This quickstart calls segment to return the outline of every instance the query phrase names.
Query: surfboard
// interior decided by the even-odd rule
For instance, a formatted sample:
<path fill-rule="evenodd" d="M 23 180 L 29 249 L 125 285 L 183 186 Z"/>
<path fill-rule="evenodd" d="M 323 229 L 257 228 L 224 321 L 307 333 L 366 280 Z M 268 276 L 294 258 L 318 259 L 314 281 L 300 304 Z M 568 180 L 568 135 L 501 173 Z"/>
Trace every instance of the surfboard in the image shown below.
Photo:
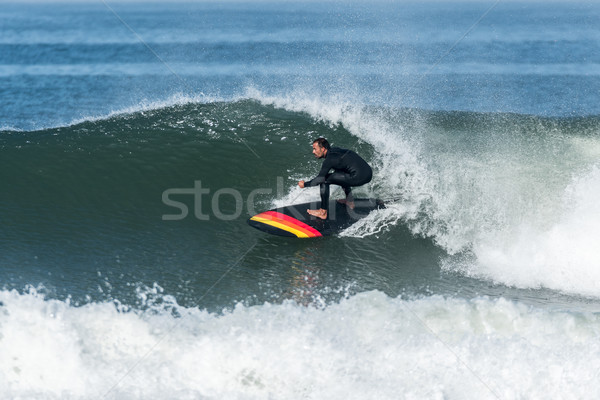
<path fill-rule="evenodd" d="M 312 216 L 307 213 L 307 209 L 313 209 L 320 208 L 320 202 L 305 203 L 287 206 L 266 211 L 253 216 L 248 219 L 248 225 L 267 233 L 280 236 L 304 238 L 311 238 L 332 235 L 345 229 L 360 219 L 365 217 L 371 212 L 378 209 L 385 208 L 384 202 L 378 198 L 354 199 L 355 206 L 353 209 L 335 200 L 330 201 L 327 218 L 323 219 Z"/>

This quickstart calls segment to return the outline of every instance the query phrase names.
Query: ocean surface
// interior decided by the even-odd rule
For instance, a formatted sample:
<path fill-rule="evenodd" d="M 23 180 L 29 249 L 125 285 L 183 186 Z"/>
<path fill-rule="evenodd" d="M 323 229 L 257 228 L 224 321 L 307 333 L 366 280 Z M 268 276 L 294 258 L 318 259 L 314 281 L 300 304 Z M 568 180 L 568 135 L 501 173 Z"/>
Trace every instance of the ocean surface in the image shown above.
<path fill-rule="evenodd" d="M 600 393 L 600 2 L 569 2 L 233 1 L 127 3 L 109 1 L 0 3 L 0 399 L 598 399 Z M 296 181 L 315 177 L 322 163 L 311 154 L 311 141 L 323 135 L 335 146 L 354 149 L 374 167 L 373 182 L 355 190 L 359 195 L 389 200 L 388 206 L 333 237 L 304 240 L 269 236 L 246 225 L 251 214 L 274 207 L 319 199 L 318 188 L 299 189 Z"/>

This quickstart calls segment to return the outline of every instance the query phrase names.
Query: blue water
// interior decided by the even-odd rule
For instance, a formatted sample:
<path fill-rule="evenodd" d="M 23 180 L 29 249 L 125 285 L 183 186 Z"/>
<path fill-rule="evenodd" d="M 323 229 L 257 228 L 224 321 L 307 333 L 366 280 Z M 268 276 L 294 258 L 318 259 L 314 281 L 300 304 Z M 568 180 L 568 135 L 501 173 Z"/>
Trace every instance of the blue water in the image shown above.
<path fill-rule="evenodd" d="M 29 130 L 61 125 L 80 119 L 169 99 L 172 95 L 205 96 L 227 99 L 244 93 L 249 86 L 278 95 L 299 89 L 314 95 L 346 94 L 352 102 L 432 109 L 523 113 L 541 115 L 595 115 L 599 111 L 597 100 L 600 58 L 597 5 L 588 3 L 554 3 L 550 5 L 511 3 L 500 3 L 487 12 L 493 3 L 361 3 L 313 2 L 293 4 L 212 2 L 167 4 L 154 3 L 89 3 L 63 5 L 42 3 L 25 12 L 22 5 L 2 4 L 1 71 L 3 105 L 0 116 L 4 127 Z"/>
<path fill-rule="evenodd" d="M 271 2 L 43 2 L 30 4 L 0 2 L 0 394 L 2 398 L 345 399 L 416 399 L 547 398 L 599 398 L 600 274 L 600 2 Z M 354 149 L 374 167 L 374 180 L 356 193 L 396 201 L 338 235 L 316 240 L 294 240 L 266 235 L 245 224 L 251 214 L 275 206 L 319 199 L 317 190 L 299 190 L 296 181 L 315 177 L 321 164 L 310 154 L 312 138 L 325 135 L 334 145 Z"/>

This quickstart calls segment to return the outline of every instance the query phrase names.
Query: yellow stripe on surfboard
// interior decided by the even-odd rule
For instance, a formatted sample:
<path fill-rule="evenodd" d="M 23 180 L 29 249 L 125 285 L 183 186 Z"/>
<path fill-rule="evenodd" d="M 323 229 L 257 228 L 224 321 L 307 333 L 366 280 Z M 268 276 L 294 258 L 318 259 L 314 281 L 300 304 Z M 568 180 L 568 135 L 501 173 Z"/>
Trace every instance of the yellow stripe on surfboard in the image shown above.
<path fill-rule="evenodd" d="M 288 225 L 283 224 L 272 219 L 263 218 L 261 217 L 255 216 L 250 219 L 256 221 L 257 221 L 289 232 L 297 236 L 297 237 L 306 238 L 311 237 L 300 230 L 293 228 Z"/>

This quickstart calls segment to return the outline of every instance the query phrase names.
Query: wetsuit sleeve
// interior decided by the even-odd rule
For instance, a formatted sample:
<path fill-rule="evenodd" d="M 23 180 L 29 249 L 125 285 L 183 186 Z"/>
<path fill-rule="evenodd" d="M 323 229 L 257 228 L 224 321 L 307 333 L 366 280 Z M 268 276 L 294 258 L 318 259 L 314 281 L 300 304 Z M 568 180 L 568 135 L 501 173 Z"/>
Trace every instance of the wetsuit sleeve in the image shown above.
<path fill-rule="evenodd" d="M 304 182 L 305 187 L 310 187 L 319 185 L 325 181 L 327 175 L 331 169 L 332 167 L 332 163 L 328 156 L 323 163 L 322 167 L 319 173 L 316 177 L 309 181 Z"/>

